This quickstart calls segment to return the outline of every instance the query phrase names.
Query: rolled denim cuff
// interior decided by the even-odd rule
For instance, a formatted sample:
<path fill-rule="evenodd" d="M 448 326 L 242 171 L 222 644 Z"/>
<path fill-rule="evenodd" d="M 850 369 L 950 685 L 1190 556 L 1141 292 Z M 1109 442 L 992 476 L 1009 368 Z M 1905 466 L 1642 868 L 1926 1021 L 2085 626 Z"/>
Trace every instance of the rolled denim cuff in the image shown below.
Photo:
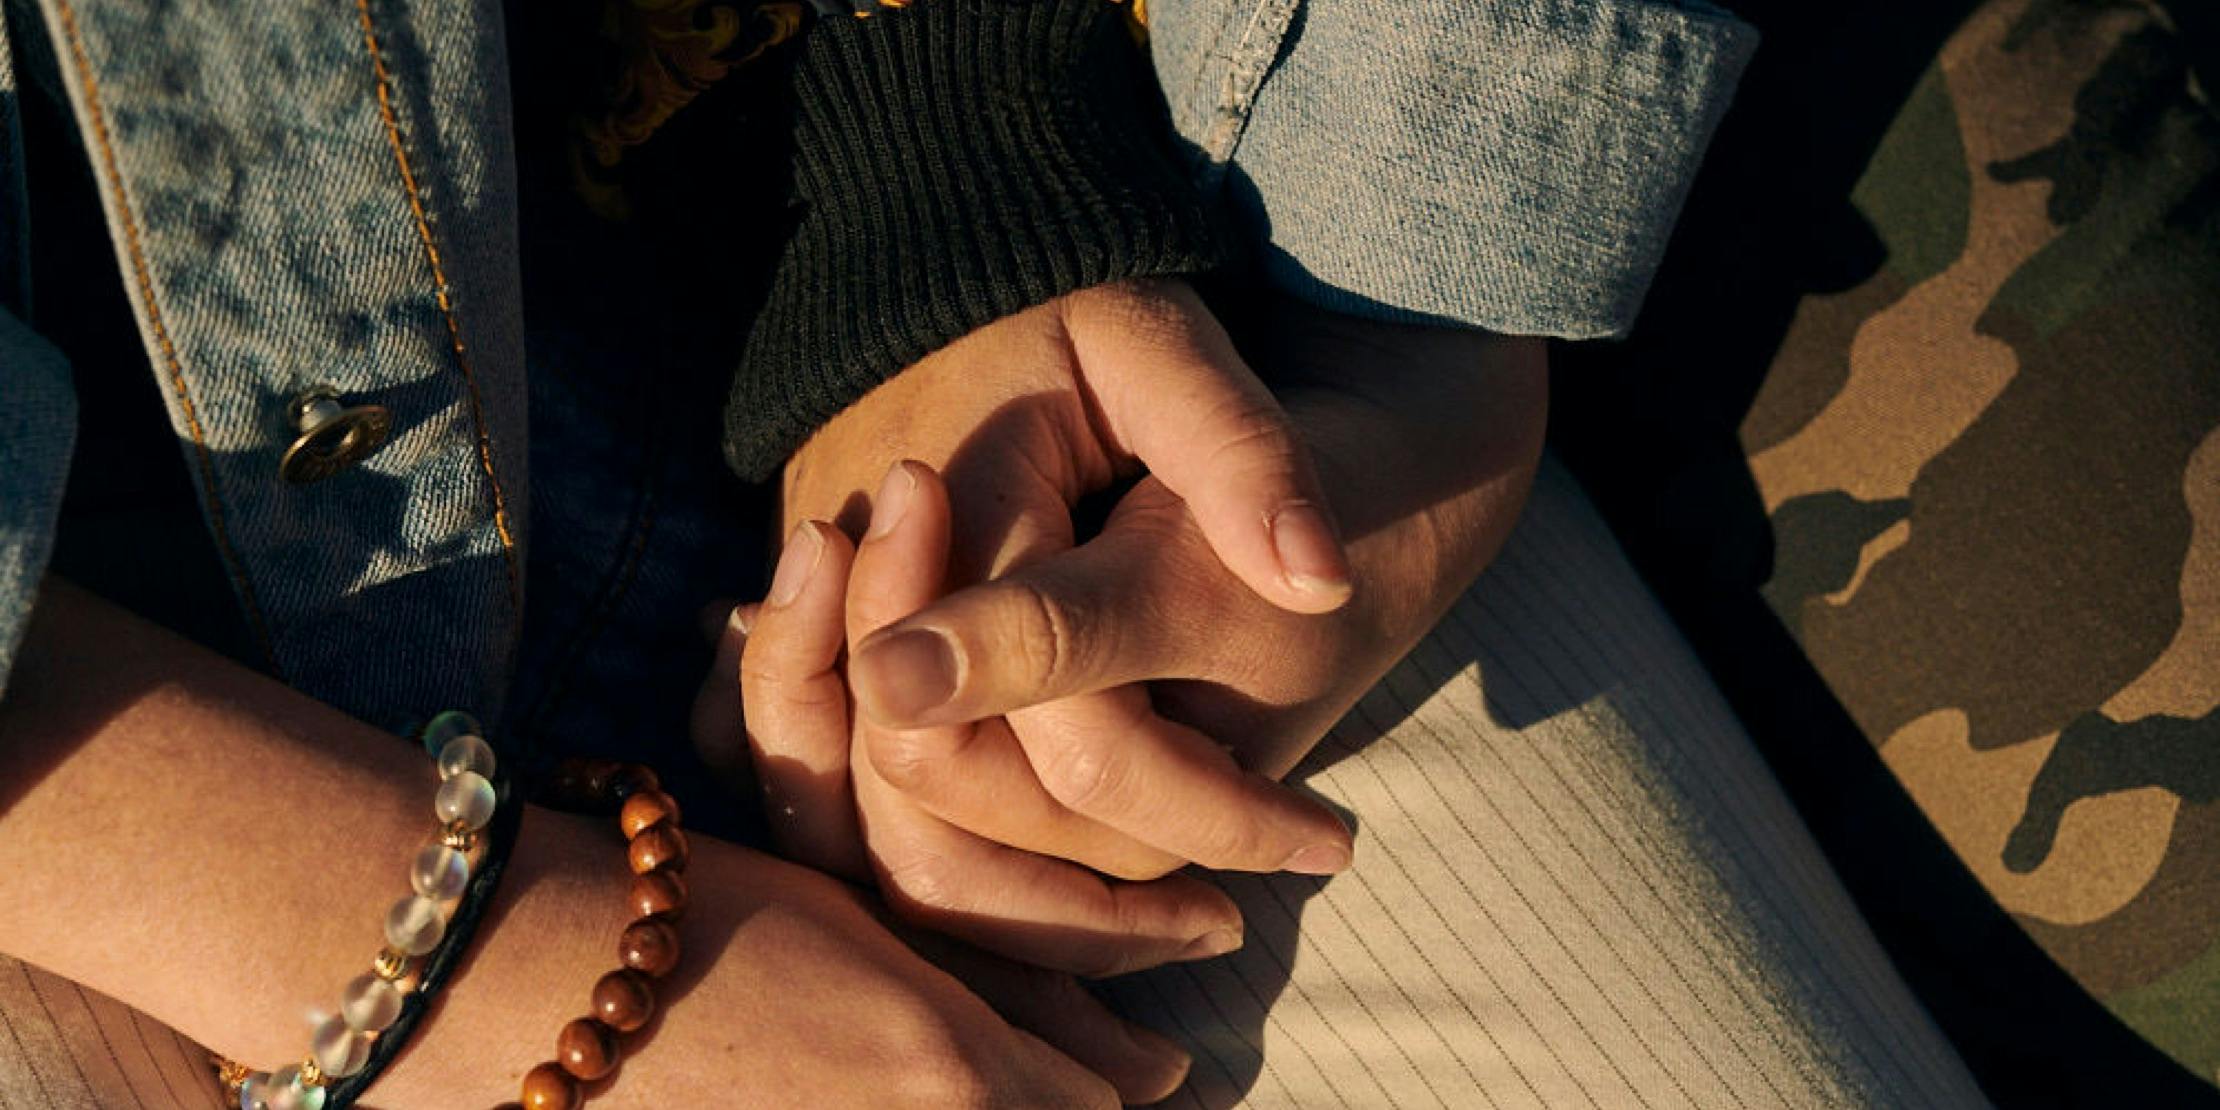
<path fill-rule="evenodd" d="M 1383 27 L 1375 6 L 1350 0 L 1311 0 L 1289 31 L 1277 63 L 1260 82 L 1222 162 L 1230 201 L 1251 232 L 1274 282 L 1320 307 L 1376 318 L 1470 325 L 1506 333 L 1581 339 L 1622 335 L 1631 327 L 1709 140 L 1757 41 L 1754 29 L 1717 8 L 1624 0 L 1545 0 L 1429 7 L 1421 30 Z M 1221 110 L 1216 138 L 1228 136 Z"/>
<path fill-rule="evenodd" d="M 69 370 L 61 354 L 10 313 L 0 307 L 0 367 L 6 367 L 6 389 L 0 389 L 0 695 L 4 693 L 51 551 L 75 434 L 76 408 Z"/>

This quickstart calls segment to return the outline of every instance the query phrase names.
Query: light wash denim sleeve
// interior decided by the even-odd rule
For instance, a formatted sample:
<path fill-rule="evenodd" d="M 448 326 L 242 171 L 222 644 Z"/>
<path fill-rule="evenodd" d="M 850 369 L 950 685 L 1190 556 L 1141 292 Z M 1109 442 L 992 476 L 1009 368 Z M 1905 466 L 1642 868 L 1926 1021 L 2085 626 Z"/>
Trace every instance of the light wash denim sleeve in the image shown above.
<path fill-rule="evenodd" d="M 1156 0 L 1148 6 L 1152 54 L 1178 130 L 1191 145 L 1206 183 L 1219 187 L 1250 230 L 1273 282 L 1319 306 L 1376 318 L 1463 324 L 1502 332 L 1578 339 L 1622 335 L 1630 328 L 1709 139 L 1757 40 L 1753 29 L 1716 7 L 1659 0 L 1523 0 L 1414 7 L 1367 0 Z"/>

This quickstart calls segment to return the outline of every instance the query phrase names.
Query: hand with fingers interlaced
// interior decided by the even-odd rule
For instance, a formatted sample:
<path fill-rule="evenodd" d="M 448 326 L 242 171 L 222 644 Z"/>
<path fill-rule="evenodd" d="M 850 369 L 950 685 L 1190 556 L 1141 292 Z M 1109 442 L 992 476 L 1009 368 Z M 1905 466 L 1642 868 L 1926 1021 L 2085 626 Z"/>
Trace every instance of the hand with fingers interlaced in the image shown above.
<path fill-rule="evenodd" d="M 790 538 L 769 608 L 780 609 L 807 568 L 844 559 L 837 524 L 856 535 L 891 465 L 907 458 L 935 468 L 959 529 L 949 533 L 928 590 L 898 610 L 863 610 L 881 624 L 920 606 L 941 591 L 1008 575 L 1073 547 L 1072 510 L 1081 499 L 1146 471 L 1190 505 L 1213 560 L 1264 606 L 1289 613 L 1327 613 L 1351 596 L 1346 556 L 1292 423 L 1191 289 L 1168 279 L 1115 283 L 1081 291 L 983 327 L 883 384 L 823 428 L 789 461 L 780 492 Z M 1115 732 L 1177 761 L 1162 790 L 1171 812 L 1238 814 L 1234 821 L 1135 819 L 1048 800 L 999 823 L 956 825 L 909 793 L 858 782 L 878 820 L 869 858 L 890 898 L 912 917 L 940 924 L 1028 916 L 1059 924 L 1076 940 L 1048 945 L 1010 945 L 988 925 L 950 930 L 1055 967 L 1101 972 L 1228 948 L 1239 940 L 1239 915 L 1218 891 L 1184 876 L 1143 883 L 1191 860 L 1226 868 L 1332 870 L 1348 859 L 1348 832 L 1327 808 L 1264 777 L 1244 772 L 1199 733 L 1154 715 L 1138 687 L 1075 699 L 1047 730 L 1027 734 L 1000 720 L 936 732 L 1015 756 L 1021 741 L 1045 761 L 1062 741 Z M 782 771 L 762 780 L 781 791 L 771 810 L 804 844 L 839 843 L 854 823 L 844 747 L 831 767 L 821 746 L 774 754 Z M 991 891 L 954 863 L 981 851 L 1034 852 L 1021 904 L 987 917 L 968 912 Z M 858 740 L 883 756 L 871 766 L 901 779 L 896 737 L 863 727 Z M 748 753 L 732 730 L 711 728 L 703 741 L 711 762 L 735 763 Z M 983 778 L 975 797 L 1040 798 Z M 866 857 L 852 852 L 831 869 L 860 876 Z M 816 573 L 811 589 L 829 580 L 836 609 L 844 576 Z M 1004 772 L 1025 769 L 1006 757 L 985 765 Z"/>
<path fill-rule="evenodd" d="M 1312 496 L 1347 526 L 1351 596 L 1325 612 L 1290 608 L 1242 572 L 1196 497 L 1177 488 L 1213 473 L 1151 470 L 1121 496 L 1099 535 L 967 557 L 958 538 L 977 528 L 955 483 L 913 460 L 882 471 L 860 544 L 826 520 L 803 521 L 787 545 L 765 602 L 740 611 L 704 701 L 742 703 L 748 746 L 784 851 L 798 860 L 878 885 L 901 917 L 1035 965 L 1096 976 L 1222 953 L 1240 944 L 1240 912 L 1217 888 L 1177 868 L 1334 873 L 1351 860 L 1350 834 L 1322 805 L 1277 783 L 1471 582 L 1510 530 L 1537 461 L 1546 389 L 1540 344 L 1476 333 L 1369 323 L 1298 311 L 1282 316 L 1269 348 L 1293 448 Z M 713 758 L 738 759 L 729 712 L 700 737 Z"/>

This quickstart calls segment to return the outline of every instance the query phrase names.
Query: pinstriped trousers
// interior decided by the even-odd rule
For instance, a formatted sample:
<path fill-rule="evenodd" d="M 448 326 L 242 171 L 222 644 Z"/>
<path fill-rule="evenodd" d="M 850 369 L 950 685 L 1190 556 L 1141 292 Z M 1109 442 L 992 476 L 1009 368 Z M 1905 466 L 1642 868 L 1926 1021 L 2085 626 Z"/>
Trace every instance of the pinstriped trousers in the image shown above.
<path fill-rule="evenodd" d="M 1110 995 L 1129 1015 L 1183 1039 L 1198 1061 L 1172 1107 L 1353 1107 L 1967 1107 L 1987 1105 L 1965 1068 L 1891 967 L 1749 739 L 1568 474 L 1546 462 L 1522 523 L 1494 564 L 1410 656 L 1337 727 L 1295 776 L 1353 817 L 1359 835 L 1355 867 L 1329 881 L 1294 875 L 1221 877 L 1248 917 L 1248 945 L 1220 960 L 1164 968 L 1109 984 Z"/>
<path fill-rule="evenodd" d="M 1228 957 L 1126 977 L 1103 986 L 1114 1005 L 1185 1042 L 1198 1059 L 1174 1107 L 1950 1107 L 1987 1105 L 1965 1068 L 1889 965 L 1754 748 L 1568 474 L 1545 464 L 1523 523 L 1494 565 L 1424 642 L 1335 729 L 1296 776 L 1352 816 L 1359 836 L 1356 866 L 1329 881 L 1297 876 L 1224 876 L 1249 918 L 1248 945 Z M 216 1106 L 218 1097 L 202 1051 L 154 1021 L 55 977 L 0 959 L 0 1107 Z"/>

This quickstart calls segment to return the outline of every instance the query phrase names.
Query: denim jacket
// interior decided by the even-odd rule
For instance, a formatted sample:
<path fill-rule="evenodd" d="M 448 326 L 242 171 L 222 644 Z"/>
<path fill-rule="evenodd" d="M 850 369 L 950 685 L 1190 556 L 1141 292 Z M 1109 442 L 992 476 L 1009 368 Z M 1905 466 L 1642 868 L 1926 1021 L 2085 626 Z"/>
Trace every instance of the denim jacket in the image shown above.
<path fill-rule="evenodd" d="M 671 655 L 641 645 L 677 640 L 706 577 L 745 579 L 760 553 L 705 477 L 654 448 L 659 420 L 609 417 L 638 398 L 601 394 L 561 371 L 567 359 L 651 360 L 653 353 L 546 340 L 525 328 L 502 13 L 495 0 L 244 6 L 195 0 L 36 0 L 106 208 L 112 246 L 204 518 L 266 668 L 287 683 L 372 723 L 400 730 L 447 706 L 548 718 L 568 686 L 583 689 L 558 711 L 571 731 L 617 733 L 634 679 L 670 684 Z M 1607 335 L 1625 328 L 1751 40 L 1747 29 L 1714 11 L 1633 0 L 1532 0 L 1429 10 L 1425 27 L 1357 0 L 1160 0 L 1150 5 L 1154 57 L 1177 128 L 1194 146 L 1196 172 L 1224 186 L 1268 248 L 1271 275 L 1319 304 L 1343 310 L 1558 335 Z M 0 683 L 13 659 L 51 547 L 77 410 L 103 401 L 79 391 L 57 350 L 29 329 L 23 168 L 9 22 L 0 17 Z M 280 477 L 300 398 L 319 389 L 390 413 L 391 440 L 341 474 L 303 486 Z"/>
<path fill-rule="evenodd" d="M 1206 181 L 1226 191 L 1274 283 L 1323 308 L 1382 319 L 1469 325 L 1505 333 L 1581 339 L 1623 335 L 1630 328 L 1705 148 L 1757 41 L 1754 29 L 1701 0 L 1546 0 L 1401 6 L 1366 0 L 1156 0 L 1147 7 L 1154 61 L 1176 125 Z"/>

